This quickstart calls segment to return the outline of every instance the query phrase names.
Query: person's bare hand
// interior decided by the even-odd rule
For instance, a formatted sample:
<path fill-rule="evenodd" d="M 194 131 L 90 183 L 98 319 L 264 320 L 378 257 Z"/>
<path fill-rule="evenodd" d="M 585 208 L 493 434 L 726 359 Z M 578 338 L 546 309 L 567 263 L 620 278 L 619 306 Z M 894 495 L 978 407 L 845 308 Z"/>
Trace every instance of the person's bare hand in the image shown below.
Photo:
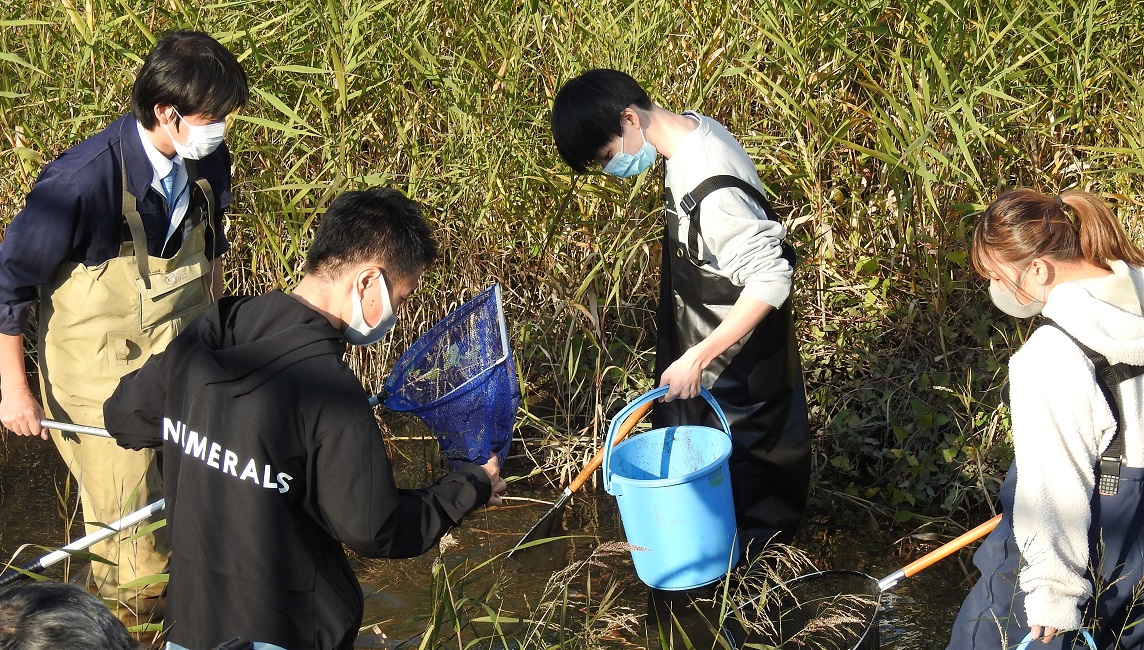
<path fill-rule="evenodd" d="M 659 382 L 659 387 L 668 386 L 668 393 L 661 398 L 663 402 L 669 402 L 675 399 L 689 399 L 698 396 L 700 392 L 702 373 L 704 369 L 695 348 L 691 348 L 685 352 L 664 371 Z"/>
<path fill-rule="evenodd" d="M 487 505 L 496 506 L 504 505 L 501 496 L 507 489 L 507 484 L 500 475 L 499 459 L 494 455 L 482 467 L 489 476 L 492 487 L 491 495 Z"/>
<path fill-rule="evenodd" d="M 1033 625 L 1035 626 L 1031 626 L 1031 638 L 1034 640 L 1040 639 L 1044 643 L 1049 643 L 1052 637 L 1057 634 L 1058 630 L 1056 628 L 1045 626 Z"/>
<path fill-rule="evenodd" d="M 3 390 L 0 396 L 0 423 L 17 435 L 22 436 L 38 436 L 45 440 L 49 439 L 48 430 L 40 426 L 40 421 L 45 418 L 44 410 L 29 389 L 25 388 Z"/>

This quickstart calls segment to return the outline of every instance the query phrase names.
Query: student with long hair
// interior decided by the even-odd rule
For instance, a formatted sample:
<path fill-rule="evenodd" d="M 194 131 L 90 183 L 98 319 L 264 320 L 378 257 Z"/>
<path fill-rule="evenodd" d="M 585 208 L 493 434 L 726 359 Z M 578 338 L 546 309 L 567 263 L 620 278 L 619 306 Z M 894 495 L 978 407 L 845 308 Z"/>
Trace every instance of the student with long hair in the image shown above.
<path fill-rule="evenodd" d="M 1110 209 L 1091 193 L 1070 190 L 1056 197 L 1021 188 L 1004 194 L 987 208 L 973 233 L 972 256 L 975 269 L 988 280 L 991 299 L 1005 313 L 1023 319 L 1042 313 L 1049 320 L 1037 327 L 1009 362 L 1010 403 L 1015 460 L 1000 490 L 1003 519 L 973 556 L 982 576 L 965 600 L 954 625 L 949 648 L 1012 648 L 1028 635 L 1056 648 L 1072 648 L 1082 627 L 1092 632 L 1099 648 L 1144 648 L 1144 606 L 1136 603 L 1144 567 L 1144 506 L 1144 375 L 1144 309 L 1144 251 L 1131 242 Z"/>

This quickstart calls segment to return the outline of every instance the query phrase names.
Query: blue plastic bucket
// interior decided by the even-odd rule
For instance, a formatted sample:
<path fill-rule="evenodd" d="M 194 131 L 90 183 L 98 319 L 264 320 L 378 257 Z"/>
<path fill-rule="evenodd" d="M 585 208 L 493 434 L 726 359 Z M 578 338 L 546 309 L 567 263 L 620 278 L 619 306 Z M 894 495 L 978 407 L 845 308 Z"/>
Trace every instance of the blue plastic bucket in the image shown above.
<path fill-rule="evenodd" d="M 613 448 L 613 441 L 619 427 L 635 409 L 667 393 L 665 387 L 648 392 L 630 404 L 612 419 L 604 449 L 603 468 L 605 490 L 616 497 L 628 543 L 633 546 L 632 557 L 638 577 L 647 585 L 660 590 L 684 590 L 710 583 L 724 576 L 738 562 L 739 554 L 728 462 L 731 451 L 730 430 L 722 410 L 707 390 L 700 392 L 718 415 L 724 431 L 704 426 L 680 426 L 656 429 L 625 440 Z"/>

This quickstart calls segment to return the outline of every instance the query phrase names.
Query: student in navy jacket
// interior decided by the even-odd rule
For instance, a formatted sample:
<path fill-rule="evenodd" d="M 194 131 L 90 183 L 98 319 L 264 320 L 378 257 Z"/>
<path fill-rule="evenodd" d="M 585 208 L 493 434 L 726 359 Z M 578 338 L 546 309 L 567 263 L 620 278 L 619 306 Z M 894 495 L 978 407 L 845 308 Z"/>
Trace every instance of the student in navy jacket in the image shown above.
<path fill-rule="evenodd" d="M 199 32 L 174 32 L 161 38 L 143 64 L 133 86 L 131 112 L 62 154 L 43 169 L 23 208 L 7 227 L 0 249 L 0 422 L 19 435 L 48 437 L 42 418 L 102 427 L 102 405 L 124 374 L 140 367 L 150 355 L 161 350 L 222 291 L 221 254 L 228 248 L 220 217 L 231 201 L 231 156 L 224 143 L 225 118 L 248 100 L 247 76 L 233 54 L 211 37 Z M 80 439 L 56 432 L 51 437 L 78 483 L 84 518 L 91 531 L 155 500 L 162 484 L 153 453 L 126 452 L 109 440 Z M 123 590 L 121 585 L 164 572 L 168 552 L 165 530 L 132 537 L 128 544 L 113 539 L 93 546 L 91 550 L 111 563 L 92 563 L 92 578 L 102 598 L 123 604 L 117 611 L 128 624 L 155 620 L 162 613 L 162 582 Z M 37 348 L 41 403 L 28 387 L 23 351 L 23 333 L 35 305 L 39 304 Z"/>
<path fill-rule="evenodd" d="M 275 291 L 255 297 L 223 298 L 164 351 L 123 381 L 105 407 L 107 425 L 121 445 L 135 449 L 162 448 L 172 554 L 166 627 L 171 648 L 208 648 L 237 636 L 279 648 L 351 648 L 363 616 L 363 595 L 343 552 L 342 543 L 364 556 L 402 558 L 423 554 L 466 515 L 486 503 L 499 504 L 504 485 L 495 457 L 483 467 L 467 463 L 424 490 L 397 489 L 376 419 L 360 382 L 343 360 L 346 342 L 365 346 L 383 338 L 428 263 L 436 256 L 436 245 L 416 205 L 394 189 L 374 189 L 340 195 L 324 214 L 307 258 L 307 273 L 292 294 Z"/>

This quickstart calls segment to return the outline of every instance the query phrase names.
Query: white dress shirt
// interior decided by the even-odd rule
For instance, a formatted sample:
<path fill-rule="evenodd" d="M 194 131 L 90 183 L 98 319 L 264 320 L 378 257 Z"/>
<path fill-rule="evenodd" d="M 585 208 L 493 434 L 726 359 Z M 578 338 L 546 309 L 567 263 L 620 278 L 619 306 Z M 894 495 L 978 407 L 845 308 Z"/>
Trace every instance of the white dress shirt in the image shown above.
<path fill-rule="evenodd" d="M 137 122 L 137 128 L 146 154 L 153 168 L 154 173 L 151 185 L 160 195 L 167 196 L 161 182 L 170 173 L 173 164 L 177 163 L 179 167 L 175 177 L 174 190 L 177 197 L 170 216 L 170 221 L 164 243 L 164 249 L 171 237 L 181 224 L 189 207 L 190 195 L 188 184 L 188 175 L 182 159 L 177 153 L 173 159 L 168 158 L 155 147 L 142 125 Z"/>

